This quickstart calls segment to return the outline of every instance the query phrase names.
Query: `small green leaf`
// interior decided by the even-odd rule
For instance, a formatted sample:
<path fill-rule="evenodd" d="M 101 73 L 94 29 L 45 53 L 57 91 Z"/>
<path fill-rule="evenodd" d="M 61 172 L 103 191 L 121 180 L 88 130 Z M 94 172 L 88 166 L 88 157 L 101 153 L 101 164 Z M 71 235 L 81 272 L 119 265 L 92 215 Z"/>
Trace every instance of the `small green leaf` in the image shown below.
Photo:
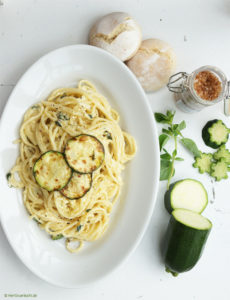
<path fill-rule="evenodd" d="M 171 160 L 171 155 L 168 153 L 164 153 L 166 154 L 161 154 L 160 157 L 161 159 L 166 160 Z"/>
<path fill-rule="evenodd" d="M 83 225 L 78 225 L 76 230 L 77 230 L 78 233 L 81 229 Z"/>
<path fill-rule="evenodd" d="M 103 134 L 103 136 L 110 140 L 112 140 L 112 136 L 110 132 L 106 130 L 105 130 Z"/>
<path fill-rule="evenodd" d="M 63 236 L 62 234 L 59 234 L 55 236 L 53 235 L 51 235 L 52 240 L 58 240 L 64 237 Z"/>
<path fill-rule="evenodd" d="M 58 120 L 69 120 L 70 119 L 68 115 L 62 112 L 58 112 L 57 115 Z"/>
<path fill-rule="evenodd" d="M 165 124 L 169 124 L 168 117 L 165 115 L 161 113 L 154 113 L 154 115 L 156 122 Z"/>
<path fill-rule="evenodd" d="M 61 123 L 59 121 L 55 121 L 55 124 L 60 127 L 62 127 Z"/>
<path fill-rule="evenodd" d="M 173 157 L 176 157 L 177 154 L 177 150 L 175 149 L 172 154 Z"/>
<path fill-rule="evenodd" d="M 172 124 L 172 130 L 175 131 L 177 130 L 179 125 L 178 124 L 174 124 L 173 126 Z"/>
<path fill-rule="evenodd" d="M 33 220 L 38 224 L 41 224 L 39 220 L 37 220 L 34 216 Z"/>
<path fill-rule="evenodd" d="M 184 161 L 184 159 L 180 157 L 176 157 L 175 160 L 178 161 Z"/>
<path fill-rule="evenodd" d="M 168 110 L 167 113 L 166 112 L 170 125 L 172 123 L 174 116 L 176 112 L 174 111 Z"/>
<path fill-rule="evenodd" d="M 170 161 L 161 159 L 160 164 L 160 178 L 161 182 L 163 180 L 167 180 L 170 176 L 172 169 L 172 162 Z"/>
<path fill-rule="evenodd" d="M 174 135 L 171 133 L 173 132 L 164 128 L 162 130 L 163 134 L 164 133 L 171 136 Z"/>
<path fill-rule="evenodd" d="M 6 177 L 8 181 L 10 179 L 12 174 L 10 172 L 6 174 Z"/>
<path fill-rule="evenodd" d="M 87 212 L 91 211 L 91 209 L 86 209 L 86 213 Z"/>
<path fill-rule="evenodd" d="M 182 121 L 178 126 L 178 130 L 180 131 L 186 128 L 186 124 L 185 121 Z"/>
<path fill-rule="evenodd" d="M 200 152 L 196 145 L 196 143 L 192 140 L 188 138 L 182 138 L 181 141 L 184 146 L 196 157 L 200 157 Z"/>
<path fill-rule="evenodd" d="M 169 139 L 169 136 L 165 134 L 162 134 L 159 136 L 159 140 L 160 152 L 164 146 L 165 146 Z"/>
<path fill-rule="evenodd" d="M 163 151 L 168 154 L 170 153 L 164 148 L 163 147 Z M 171 155 L 170 154 L 170 156 L 171 156 Z"/>

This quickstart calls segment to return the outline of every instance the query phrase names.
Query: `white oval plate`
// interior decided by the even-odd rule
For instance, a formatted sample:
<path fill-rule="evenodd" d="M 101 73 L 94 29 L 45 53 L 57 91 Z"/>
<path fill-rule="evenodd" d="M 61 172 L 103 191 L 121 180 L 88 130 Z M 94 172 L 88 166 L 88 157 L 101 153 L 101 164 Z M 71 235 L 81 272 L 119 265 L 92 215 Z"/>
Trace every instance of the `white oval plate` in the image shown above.
<path fill-rule="evenodd" d="M 114 270 L 136 248 L 144 233 L 152 215 L 158 187 L 159 169 L 159 156 L 157 132 L 152 113 L 143 90 L 135 77 L 124 64 L 110 54 L 97 48 L 85 45 L 74 45 L 55 50 L 39 59 L 24 75 L 13 90 L 1 119 L 0 134 L 0 172 L 1 194 L 1 223 L 11 245 L 18 256 L 29 269 L 41 278 L 53 284 L 64 287 L 78 287 L 94 282 Z M 124 174 L 124 183 L 119 201 L 112 216 L 109 228 L 103 238 L 86 246 L 79 254 L 71 254 L 65 248 L 63 241 L 52 241 L 47 234 L 38 227 L 36 223 L 29 219 L 23 204 L 21 191 L 13 188 L 9 188 L 5 176 L 14 163 L 18 153 L 18 146 L 11 143 L 20 136 L 18 130 L 24 114 L 29 107 L 38 101 L 46 98 L 54 88 L 69 86 L 76 86 L 79 79 L 87 79 L 92 81 L 96 86 L 108 99 L 111 105 L 118 110 L 121 116 L 121 126 L 135 137 L 138 147 L 137 156 L 128 164 Z"/>

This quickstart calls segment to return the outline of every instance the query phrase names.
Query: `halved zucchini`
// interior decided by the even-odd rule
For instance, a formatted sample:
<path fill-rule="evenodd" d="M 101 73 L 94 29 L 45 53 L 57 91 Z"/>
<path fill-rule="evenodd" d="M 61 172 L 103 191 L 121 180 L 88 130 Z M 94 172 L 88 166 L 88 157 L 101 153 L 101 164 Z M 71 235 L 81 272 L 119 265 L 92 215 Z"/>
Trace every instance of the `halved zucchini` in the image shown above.
<path fill-rule="evenodd" d="M 212 227 L 212 223 L 208 219 L 197 213 L 189 210 L 181 209 L 175 209 L 172 213 L 166 234 L 166 243 L 165 247 L 166 251 L 165 256 L 165 261 L 166 271 L 172 273 L 175 277 L 179 273 L 188 271 L 194 267 L 198 261 L 200 257 L 205 246 L 206 241 L 208 237 Z"/>
<path fill-rule="evenodd" d="M 105 152 L 103 144 L 94 136 L 85 134 L 81 134 L 67 141 L 65 149 L 65 156 L 68 163 L 70 167 L 74 169 L 77 172 L 82 174 L 91 173 L 101 166 L 102 162 L 103 163 Z"/>
<path fill-rule="evenodd" d="M 59 191 L 66 197 L 72 200 L 82 198 L 90 189 L 92 185 L 92 174 L 81 174 L 74 172 L 72 177 L 68 184 L 61 190 Z"/>
<path fill-rule="evenodd" d="M 48 191 L 60 190 L 68 183 L 72 175 L 72 171 L 66 162 L 63 154 L 59 152 L 55 151 L 48 151 L 41 155 L 39 159 L 35 163 L 33 169 L 33 173 L 36 181 L 40 186 Z"/>

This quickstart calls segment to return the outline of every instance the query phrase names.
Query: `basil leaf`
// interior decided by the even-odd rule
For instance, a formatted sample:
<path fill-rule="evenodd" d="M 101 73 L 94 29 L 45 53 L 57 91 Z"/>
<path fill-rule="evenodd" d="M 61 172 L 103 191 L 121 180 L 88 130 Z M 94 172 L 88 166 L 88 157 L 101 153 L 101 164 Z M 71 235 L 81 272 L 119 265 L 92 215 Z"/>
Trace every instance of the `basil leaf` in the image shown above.
<path fill-rule="evenodd" d="M 165 124 L 169 124 L 169 121 L 167 116 L 161 113 L 154 113 L 155 118 L 156 122 Z"/>
<path fill-rule="evenodd" d="M 167 153 L 160 155 L 160 158 L 164 160 L 171 160 L 171 155 Z"/>
<path fill-rule="evenodd" d="M 6 174 L 6 177 L 8 181 L 10 179 L 12 174 L 10 172 Z"/>
<path fill-rule="evenodd" d="M 173 135 L 172 132 L 173 131 L 168 130 L 163 128 L 162 131 L 164 133 L 171 136 Z"/>
<path fill-rule="evenodd" d="M 186 124 L 185 121 L 182 121 L 179 125 L 178 123 L 178 128 L 176 128 L 180 131 L 186 128 Z"/>
<path fill-rule="evenodd" d="M 196 145 L 196 143 L 192 140 L 188 138 L 182 138 L 181 141 L 184 146 L 196 157 L 200 157 L 200 152 Z"/>
<path fill-rule="evenodd" d="M 168 110 L 166 114 L 167 114 L 168 120 L 170 125 L 173 121 L 173 119 L 176 112 L 174 111 L 172 111 Z"/>
<path fill-rule="evenodd" d="M 171 173 L 172 169 L 172 162 L 170 161 L 161 159 L 160 164 L 160 178 L 161 182 L 163 180 L 167 180 L 169 177 Z"/>
<path fill-rule="evenodd" d="M 59 234 L 55 236 L 53 235 L 51 235 L 52 240 L 58 240 L 64 237 L 63 236 L 62 234 Z"/>
<path fill-rule="evenodd" d="M 81 229 L 83 225 L 79 224 L 81 225 L 78 225 L 76 230 L 77 230 L 78 233 Z"/>
<path fill-rule="evenodd" d="M 184 159 L 180 157 L 176 157 L 175 160 L 178 161 L 184 161 Z"/>
<path fill-rule="evenodd" d="M 164 146 L 165 146 L 169 139 L 169 136 L 165 134 L 162 134 L 159 136 L 159 140 L 160 152 Z"/>
<path fill-rule="evenodd" d="M 173 157 L 176 157 L 177 153 L 177 150 L 175 148 L 172 154 Z"/>
<path fill-rule="evenodd" d="M 59 121 L 55 121 L 55 124 L 60 127 L 62 127 L 61 123 Z"/>

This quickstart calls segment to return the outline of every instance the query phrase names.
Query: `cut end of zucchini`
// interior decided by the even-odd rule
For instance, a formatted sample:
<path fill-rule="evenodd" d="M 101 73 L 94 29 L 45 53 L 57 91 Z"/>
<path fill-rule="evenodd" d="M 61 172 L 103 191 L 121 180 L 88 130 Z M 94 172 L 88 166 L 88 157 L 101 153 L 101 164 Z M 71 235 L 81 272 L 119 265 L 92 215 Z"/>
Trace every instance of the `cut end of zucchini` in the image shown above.
<path fill-rule="evenodd" d="M 211 171 L 210 175 L 215 178 L 216 181 L 220 181 L 222 179 L 227 179 L 228 177 L 228 167 L 227 163 L 226 163 L 224 158 L 221 158 L 220 160 L 215 163 L 212 163 L 211 167 Z"/>
<path fill-rule="evenodd" d="M 229 130 L 224 123 L 220 120 L 215 119 L 208 122 L 207 123 L 204 127 L 202 131 L 202 137 L 206 145 L 215 149 L 224 144 L 227 142 L 229 135 Z"/>
<path fill-rule="evenodd" d="M 70 167 L 74 169 L 76 172 L 84 174 L 91 173 L 97 169 L 102 165 L 104 158 L 105 153 L 103 144 L 95 137 L 90 135 L 84 134 L 79 135 L 73 138 L 68 141 L 65 149 L 65 153 L 66 159 Z"/>
<path fill-rule="evenodd" d="M 199 230 L 208 230 L 212 228 L 212 224 L 208 219 L 197 213 L 189 210 L 181 209 L 175 209 L 172 213 L 173 216 L 176 220 L 177 221 L 186 226 L 192 228 Z"/>
<path fill-rule="evenodd" d="M 171 185 L 169 190 L 165 195 L 165 206 L 167 210 L 171 213 L 173 209 L 181 208 L 186 209 L 200 213 L 204 210 L 208 203 L 208 197 L 207 192 L 202 183 L 196 180 L 192 179 L 186 179 L 178 181 L 177 182 Z"/>
<path fill-rule="evenodd" d="M 230 164 L 230 153 L 228 149 L 227 150 L 225 145 L 223 145 L 213 154 L 213 158 L 218 161 L 218 160 L 223 159 L 224 159 L 227 164 Z"/>
<path fill-rule="evenodd" d="M 90 190 L 92 183 L 92 174 L 83 174 L 73 173 L 73 175 L 71 179 L 67 185 L 61 190 L 60 191 L 63 195 L 69 199 L 73 200 L 81 198 Z"/>
<path fill-rule="evenodd" d="M 40 186 L 48 191 L 60 190 L 67 184 L 70 179 L 72 175 L 72 171 L 66 162 L 63 154 L 59 152 L 55 151 L 48 151 L 40 156 L 40 158 L 35 162 L 33 170 L 34 176 L 36 181 Z"/>
<path fill-rule="evenodd" d="M 210 153 L 202 153 L 201 152 L 200 157 L 195 157 L 195 163 L 193 165 L 194 168 L 198 168 L 200 173 L 202 174 L 206 172 L 209 174 L 210 174 L 212 161 L 212 154 Z"/>

